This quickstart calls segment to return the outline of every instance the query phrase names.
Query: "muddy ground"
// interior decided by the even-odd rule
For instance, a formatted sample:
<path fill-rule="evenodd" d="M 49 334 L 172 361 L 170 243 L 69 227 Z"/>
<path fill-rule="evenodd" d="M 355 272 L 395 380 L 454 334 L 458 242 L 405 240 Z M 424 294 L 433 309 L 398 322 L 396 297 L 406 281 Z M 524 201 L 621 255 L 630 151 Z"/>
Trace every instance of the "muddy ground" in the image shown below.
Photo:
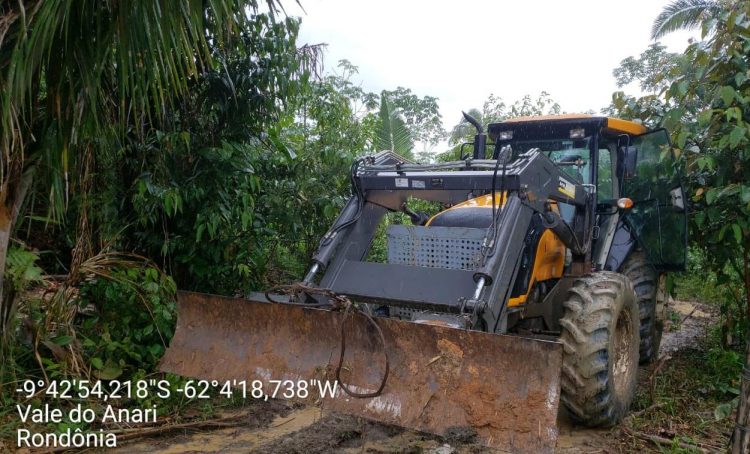
<path fill-rule="evenodd" d="M 233 410 L 242 420 L 237 426 L 207 431 L 189 431 L 119 445 L 122 453 L 242 453 L 253 452 L 271 454 L 340 452 L 345 453 L 428 453 L 437 454 L 494 452 L 482 446 L 468 433 L 459 433 L 443 438 L 370 422 L 359 418 L 332 414 L 315 407 L 308 407 L 278 401 L 270 403 L 254 402 L 241 410 Z M 660 354 L 663 359 L 648 369 L 642 369 L 639 376 L 640 386 L 647 386 L 654 368 L 661 362 L 661 368 L 671 360 L 672 356 L 699 346 L 706 336 L 708 326 L 716 316 L 708 306 L 683 302 L 672 302 L 670 306 L 671 316 L 664 334 Z M 560 453 L 608 453 L 631 452 L 635 449 L 660 451 L 655 443 L 632 436 L 619 427 L 607 430 L 579 428 L 570 423 L 563 409 L 558 417 L 559 435 L 556 451 Z"/>

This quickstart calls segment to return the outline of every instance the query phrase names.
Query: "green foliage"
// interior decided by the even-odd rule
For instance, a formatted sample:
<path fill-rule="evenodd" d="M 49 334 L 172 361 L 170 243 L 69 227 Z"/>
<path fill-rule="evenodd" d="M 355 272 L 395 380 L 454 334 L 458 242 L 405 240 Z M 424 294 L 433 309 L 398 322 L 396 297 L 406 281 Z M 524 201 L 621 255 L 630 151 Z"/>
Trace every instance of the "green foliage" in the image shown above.
<path fill-rule="evenodd" d="M 729 291 L 726 286 L 718 284 L 718 277 L 716 272 L 711 268 L 711 264 L 707 258 L 704 251 L 696 247 L 691 247 L 688 251 L 687 269 L 685 273 L 681 273 L 676 279 L 675 285 L 676 299 L 684 301 L 697 301 L 703 303 L 714 305 L 720 305 L 727 300 L 727 294 Z"/>
<path fill-rule="evenodd" d="M 147 147 L 133 146 L 130 151 L 131 164 L 125 161 L 121 171 L 124 175 L 137 163 L 143 163 L 135 185 L 129 189 L 124 177 L 122 191 L 127 194 L 131 203 L 123 208 L 127 214 L 131 209 L 138 221 L 131 234 L 132 242 L 151 257 L 161 257 L 165 268 L 176 278 L 179 287 L 223 294 L 240 294 L 269 285 L 269 281 L 293 279 L 300 270 L 344 203 L 349 192 L 349 168 L 354 157 L 363 152 L 372 136 L 373 124 L 368 116 L 358 116 L 355 104 L 368 102 L 368 96 L 348 79 L 357 70 L 347 62 L 342 62 L 343 75 L 314 80 L 298 66 L 294 44 L 297 22 L 289 21 L 286 28 L 261 32 L 266 47 L 256 44 L 254 55 L 228 55 L 223 69 L 207 75 L 208 82 L 199 81 L 195 94 L 184 102 L 170 132 L 155 132 Z M 233 94 L 217 89 L 213 80 L 218 77 L 232 80 Z M 286 85 L 286 91 L 279 91 L 282 80 Z M 156 151 L 160 159 L 148 159 Z M 288 266 L 296 270 L 290 276 Z"/>
<path fill-rule="evenodd" d="M 744 360 L 741 354 L 734 350 L 717 347 L 709 350 L 707 357 L 706 367 L 713 372 L 714 378 L 711 383 L 711 387 L 718 394 L 722 395 L 724 399 L 731 398 L 731 400 L 717 405 L 714 410 L 714 416 L 715 420 L 719 421 L 728 417 L 734 408 L 738 406 L 740 390 L 737 382 L 737 378 L 742 370 Z"/>
<path fill-rule="evenodd" d="M 15 408 L 16 403 L 31 403 L 38 407 L 46 403 L 65 412 L 77 403 L 101 413 L 101 397 L 80 398 L 73 393 L 73 398 L 58 400 L 44 393 L 35 396 L 30 402 L 15 392 L 12 384 L 29 379 L 38 380 L 87 379 L 91 388 L 98 381 L 118 380 L 122 383 L 151 379 L 173 333 L 176 319 L 175 284 L 173 280 L 148 263 L 117 259 L 113 256 L 103 256 L 111 266 L 100 267 L 95 274 L 89 276 L 76 292 L 71 293 L 75 318 L 71 324 L 50 323 L 49 312 L 54 310 L 54 298 L 23 296 L 20 309 L 22 321 L 17 328 L 19 332 L 15 343 L 8 345 L 0 369 L 0 378 L 6 386 L 0 387 L 0 399 L 6 408 Z M 157 408 L 158 415 L 174 417 L 192 402 L 175 389 L 184 387 L 187 378 L 168 375 L 159 379 L 168 379 L 171 396 L 165 400 L 152 393 L 147 399 L 123 398 L 116 403 L 119 408 Z M 0 412 L 0 439 L 14 434 L 14 428 L 21 425 L 16 413 Z M 65 422 L 37 428 L 41 431 L 63 431 L 68 427 L 87 429 L 89 424 Z M 104 383 L 101 389 L 107 392 L 109 384 Z M 33 429 L 27 422 L 23 427 Z"/>
<path fill-rule="evenodd" d="M 154 370 L 174 331 L 175 315 L 175 285 L 173 280 L 154 267 L 151 263 L 135 256 L 110 253 L 103 253 L 83 263 L 80 270 L 86 277 L 78 289 L 58 284 L 46 283 L 58 291 L 23 293 L 17 295 L 20 302 L 12 324 L 13 341 L 3 344 L 0 378 L 6 386 L 0 387 L 0 401 L 10 409 L 19 397 L 12 384 L 25 380 L 55 380 L 77 378 L 91 381 L 117 379 L 122 381 L 143 378 Z M 34 398 L 36 405 L 41 405 L 52 397 L 42 394 Z M 55 402 L 55 407 L 76 404 L 79 399 Z M 82 400 L 83 405 L 97 406 L 102 402 Z M 162 401 L 162 410 L 169 411 L 173 406 Z M 68 426 L 61 424 L 46 429 L 61 430 Z M 4 425 L 8 422 L 7 415 L 0 413 L 0 419 Z M 10 427 L 18 423 L 16 414 L 10 421 Z M 137 402 L 124 401 L 120 404 L 138 406 Z M 24 263 L 32 262 L 25 258 Z"/>
<path fill-rule="evenodd" d="M 170 2 L 162 4 L 150 1 L 102 2 L 83 2 L 76 0 L 22 1 L 2 8 L 9 22 L 3 24 L 2 34 L 5 38 L 0 55 L 0 141 L 4 157 L 0 175 L 4 187 L 14 175 L 14 165 L 21 169 L 28 154 L 47 172 L 46 178 L 36 179 L 41 191 L 47 191 L 49 215 L 59 220 L 68 206 L 71 179 L 77 180 L 84 168 L 79 165 L 86 153 L 113 153 L 127 135 L 143 133 L 141 122 L 162 118 L 174 104 L 175 96 L 187 94 L 195 77 L 211 63 L 211 47 L 219 48 L 235 39 L 237 32 L 248 28 L 250 21 L 249 11 L 257 11 L 256 1 L 212 0 L 205 2 Z M 31 140 L 32 134 L 41 140 Z"/>
<path fill-rule="evenodd" d="M 174 331 L 176 287 L 173 280 L 149 263 L 135 257 L 101 254 L 82 266 L 87 277 L 75 292 L 63 284 L 57 292 L 19 294 L 18 314 L 13 325 L 14 341 L 5 345 L 2 372 L 4 382 L 21 378 L 66 378 L 72 376 L 106 379 L 120 378 L 127 379 L 140 370 L 153 371 Z"/>
<path fill-rule="evenodd" d="M 729 3 L 719 0 L 675 0 L 664 8 L 655 20 L 652 27 L 651 38 L 658 39 L 671 32 L 682 29 L 693 29 L 712 21 L 721 11 L 722 7 L 726 7 L 725 3 Z"/>
<path fill-rule="evenodd" d="M 352 79 L 357 69 L 346 61 L 341 66 L 344 70 L 343 74 L 328 76 L 321 80 L 311 82 L 297 101 L 297 118 L 302 117 L 304 121 L 291 123 L 284 128 L 283 137 L 287 144 L 297 151 L 298 156 L 285 171 L 275 168 L 269 168 L 265 175 L 266 180 L 277 180 L 278 184 L 286 188 L 284 193 L 277 195 L 278 202 L 269 214 L 279 233 L 289 232 L 289 242 L 304 246 L 304 260 L 307 261 L 320 238 L 327 230 L 350 195 L 350 168 L 354 158 L 369 151 L 377 125 L 375 116 L 362 112 L 362 106 L 372 105 L 374 95 L 362 91 Z M 272 200 L 270 193 L 266 200 Z"/>
<path fill-rule="evenodd" d="M 718 418 L 727 407 L 731 409 L 734 398 L 737 394 L 738 378 L 742 368 L 742 355 L 735 350 L 729 350 L 721 347 L 717 338 L 712 337 L 698 349 L 690 349 L 674 352 L 671 359 L 661 365 L 658 371 L 639 383 L 636 398 L 627 421 L 631 429 L 655 434 L 668 433 L 678 424 L 683 428 L 675 438 L 687 443 L 698 441 L 724 440 L 734 423 L 724 418 Z M 676 449 L 668 452 L 693 452 Z"/>
<path fill-rule="evenodd" d="M 619 92 L 613 96 L 613 103 L 605 112 L 628 118 L 636 118 L 653 127 L 664 126 L 671 132 L 675 151 L 686 166 L 688 177 L 683 183 L 690 201 L 691 265 L 688 275 L 680 280 L 684 290 L 698 297 L 718 304 L 722 311 L 725 341 L 733 341 L 744 336 L 750 315 L 748 292 L 750 288 L 750 187 L 746 184 L 750 177 L 750 156 L 747 152 L 749 124 L 744 121 L 750 114 L 750 87 L 747 74 L 750 46 L 746 38 L 750 33 L 750 2 L 732 0 L 725 2 L 675 2 L 667 7 L 655 23 L 654 30 L 666 33 L 674 29 L 702 25 L 704 41 L 692 43 L 681 56 L 666 53 L 662 47 L 654 45 L 639 57 L 626 59 L 615 72 L 619 82 L 639 81 L 642 87 L 655 93 L 639 98 Z"/>
<path fill-rule="evenodd" d="M 134 137 L 122 155 L 102 163 L 100 211 L 109 231 L 123 236 L 127 245 L 159 261 L 183 288 L 226 294 L 240 294 L 297 276 L 350 193 L 349 168 L 355 156 L 384 147 L 409 157 L 412 146 L 410 126 L 424 135 L 440 121 L 435 98 L 419 98 L 404 87 L 378 96 L 363 91 L 352 79 L 358 69 L 346 60 L 339 63 L 339 74 L 313 78 L 306 59 L 294 47 L 299 23 L 292 19 L 279 24 L 262 15 L 257 15 L 254 28 L 242 34 L 243 46 L 214 53 L 214 61 L 221 64 L 196 80 L 190 95 L 181 99 L 169 122 L 149 131 L 144 140 Z M 134 221 L 131 227 L 121 233 L 122 218 Z M 385 116 L 374 114 L 379 101 Z"/>
<path fill-rule="evenodd" d="M 78 306 L 83 315 L 75 335 L 62 339 L 58 336 L 56 343 L 63 346 L 75 341 L 80 342 L 81 354 L 91 366 L 93 375 L 100 379 L 130 378 L 140 370 L 154 370 L 172 336 L 176 319 L 175 285 L 173 280 L 152 267 L 142 268 L 131 267 L 120 269 L 112 269 L 109 279 L 99 278 L 85 283 L 81 288 Z"/>
<path fill-rule="evenodd" d="M 685 89 L 686 83 L 682 75 L 687 71 L 692 70 L 691 64 L 683 55 L 667 52 L 665 47 L 658 43 L 654 43 L 637 57 L 630 56 L 622 60 L 619 66 L 612 71 L 619 88 L 637 82 L 641 91 L 648 93 L 642 96 L 635 96 L 627 94 L 623 91 L 617 91 L 613 93 L 610 105 L 602 110 L 604 114 L 615 117 L 640 121 L 645 125 L 651 128 L 659 127 L 667 113 L 673 104 L 664 99 L 664 93 L 672 83 L 679 80 L 681 89 Z M 693 100 L 682 100 L 689 102 Z"/>
<path fill-rule="evenodd" d="M 376 150 L 380 151 L 385 150 L 392 151 L 406 158 L 412 158 L 411 151 L 414 145 L 410 132 L 406 125 L 405 121 L 401 118 L 399 110 L 393 107 L 386 96 L 381 96 L 380 109 L 378 115 L 378 127 L 375 145 Z"/>
<path fill-rule="evenodd" d="M 413 140 L 425 143 L 431 146 L 437 145 L 440 141 L 446 137 L 446 132 L 443 128 L 441 115 L 439 111 L 438 99 L 431 96 L 425 96 L 421 98 L 413 93 L 409 88 L 399 87 L 394 90 L 386 90 L 381 93 L 381 98 L 386 98 L 393 109 L 398 109 L 405 122 Z"/>
<path fill-rule="evenodd" d="M 434 144 L 443 134 L 436 97 L 420 97 L 403 87 L 377 95 L 364 92 L 352 78 L 358 68 L 344 60 L 335 74 L 321 76 L 317 68 L 320 46 L 297 47 L 298 19 L 276 17 L 275 1 L 260 9 L 256 1 L 218 1 L 166 6 L 143 1 L 90 3 L 74 0 L 31 3 L 40 8 L 27 11 L 28 29 L 12 28 L 0 52 L 21 50 L 10 60 L 0 59 L 0 80 L 3 120 L 11 128 L 0 131 L 5 157 L 12 151 L 24 165 L 42 169 L 26 205 L 18 235 L 34 246 L 44 245 L 52 273 L 69 272 L 68 278 L 50 286 L 58 291 L 24 296 L 13 324 L 14 339 L 0 371 L 3 384 L 26 378 L 88 377 L 94 379 L 139 379 L 152 374 L 174 330 L 176 287 L 233 295 L 300 278 L 319 240 L 350 196 L 349 170 L 355 158 L 376 149 L 380 104 L 386 105 L 391 140 L 401 134 L 424 143 Z M 9 256 L 10 276 L 14 281 L 36 283 L 41 274 L 36 255 L 14 247 Z M 134 252 L 157 261 L 170 278 L 150 263 L 106 252 L 92 258 L 95 246 Z M 9 80 L 14 64 L 28 81 Z M 20 101 L 24 104 L 17 118 L 6 117 Z M 60 28 L 67 22 L 72 27 L 69 36 Z M 10 151 L 9 143 L 26 145 Z"/>
<path fill-rule="evenodd" d="M 602 110 L 602 113 L 608 116 L 631 120 L 639 120 L 646 126 L 652 128 L 658 127 L 667 109 L 662 97 L 658 95 L 649 95 L 638 97 L 626 94 L 624 91 L 617 91 L 613 93 L 610 105 Z"/>
<path fill-rule="evenodd" d="M 740 283 L 734 290 L 733 300 L 743 311 L 738 312 L 738 318 L 747 320 L 748 308 L 747 300 L 750 287 L 750 188 L 746 185 L 750 177 L 750 155 L 747 151 L 749 125 L 745 120 L 750 114 L 750 85 L 746 74 L 749 62 L 750 44 L 739 37 L 750 35 L 750 3 L 740 1 L 733 10 L 723 13 L 715 20 L 714 33 L 708 41 L 693 44 L 686 51 L 686 59 L 693 62 L 694 71 L 686 74 L 682 80 L 675 80 L 666 92 L 666 98 L 673 106 L 665 116 L 663 123 L 673 131 L 678 147 L 685 151 L 689 173 L 688 190 L 695 212 L 692 218 L 694 239 L 705 252 L 713 268 L 719 275 L 719 284 Z M 705 106 L 697 117 L 692 115 L 688 108 L 698 103 Z"/>
<path fill-rule="evenodd" d="M 674 74 L 678 64 L 679 54 L 667 52 L 666 47 L 657 42 L 652 44 L 637 58 L 631 56 L 622 60 L 619 67 L 614 69 L 613 74 L 619 88 L 634 82 L 638 82 L 640 89 L 645 92 L 658 93 L 668 86 L 670 79 L 670 75 Z"/>
<path fill-rule="evenodd" d="M 215 291 L 223 288 L 232 293 L 248 279 L 248 272 L 240 266 L 253 266 L 254 259 L 251 234 L 255 221 L 255 210 L 261 183 L 252 164 L 256 155 L 262 153 L 262 147 L 240 143 L 222 142 L 220 146 L 195 149 L 183 140 L 185 133 L 159 134 L 158 147 L 172 150 L 161 165 L 154 166 L 152 172 L 145 172 L 136 179 L 132 196 L 132 206 L 138 221 L 136 233 L 140 246 L 152 256 L 169 258 L 166 264 L 177 279 L 188 288 Z"/>
<path fill-rule="evenodd" d="M 31 285 L 42 282 L 42 269 L 35 264 L 40 259 L 37 254 L 22 247 L 11 246 L 8 251 L 7 257 L 5 278 L 12 284 L 12 288 L 16 291 L 23 291 Z"/>

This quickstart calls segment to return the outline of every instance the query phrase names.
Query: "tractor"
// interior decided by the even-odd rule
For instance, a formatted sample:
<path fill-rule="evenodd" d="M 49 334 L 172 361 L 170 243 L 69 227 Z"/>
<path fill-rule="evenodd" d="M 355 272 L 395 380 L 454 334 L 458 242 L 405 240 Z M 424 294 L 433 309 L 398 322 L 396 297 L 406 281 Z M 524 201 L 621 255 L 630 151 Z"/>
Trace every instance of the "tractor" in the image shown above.
<path fill-rule="evenodd" d="M 239 298 L 180 292 L 176 335 L 162 363 L 163 370 L 209 380 L 246 380 L 268 385 L 272 380 L 331 381 L 338 387 L 332 395 L 308 396 L 306 400 L 329 409 L 441 435 L 457 427 L 471 427 L 488 445 L 516 452 L 552 452 L 556 443 L 559 400 L 575 423 L 591 426 L 612 426 L 623 419 L 634 397 L 638 366 L 657 358 L 665 309 L 665 277 L 668 272 L 684 269 L 687 249 L 686 207 L 679 165 L 664 129 L 649 130 L 639 123 L 614 118 L 584 115 L 532 116 L 490 124 L 486 130 L 474 119 L 464 114 L 477 130 L 470 151 L 445 162 L 414 164 L 388 151 L 359 159 L 351 167 L 352 196 L 323 238 L 306 275 L 298 282 Z"/>

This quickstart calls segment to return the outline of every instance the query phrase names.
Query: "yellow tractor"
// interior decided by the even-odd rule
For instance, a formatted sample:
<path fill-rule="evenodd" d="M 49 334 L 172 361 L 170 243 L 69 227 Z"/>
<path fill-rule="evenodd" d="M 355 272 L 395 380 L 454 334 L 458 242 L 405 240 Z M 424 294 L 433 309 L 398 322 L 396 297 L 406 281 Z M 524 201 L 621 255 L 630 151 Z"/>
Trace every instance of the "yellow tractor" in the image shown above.
<path fill-rule="evenodd" d="M 465 116 L 477 129 L 472 152 L 447 163 L 411 164 L 388 152 L 357 160 L 351 169 L 352 196 L 322 241 L 306 276 L 300 282 L 241 299 L 181 292 L 176 333 L 161 368 L 180 375 L 269 390 L 279 381 L 311 390 L 293 396 L 328 409 L 442 435 L 453 428 L 472 427 L 486 444 L 514 452 L 553 452 L 560 399 L 575 422 L 591 426 L 614 425 L 624 417 L 634 396 L 638 364 L 653 360 L 658 353 L 663 309 L 659 288 L 667 272 L 684 268 L 686 253 L 686 210 L 678 166 L 664 130 L 647 130 L 642 124 L 613 118 L 579 115 L 519 118 L 489 125 L 487 134 L 475 119 Z"/>

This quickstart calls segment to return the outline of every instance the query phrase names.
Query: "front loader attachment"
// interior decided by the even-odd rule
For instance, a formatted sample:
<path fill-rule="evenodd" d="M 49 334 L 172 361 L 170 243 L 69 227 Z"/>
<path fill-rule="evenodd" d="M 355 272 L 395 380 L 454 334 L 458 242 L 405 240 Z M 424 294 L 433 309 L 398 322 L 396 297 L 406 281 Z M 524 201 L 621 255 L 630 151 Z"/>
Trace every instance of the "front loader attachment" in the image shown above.
<path fill-rule="evenodd" d="M 487 445 L 512 452 L 553 452 L 557 436 L 556 420 L 558 408 L 562 351 L 560 343 L 514 336 L 493 334 L 386 318 L 374 318 L 384 334 L 385 346 L 373 325 L 361 314 L 351 314 L 345 323 L 346 349 L 341 378 L 333 394 L 320 395 L 318 386 L 307 386 L 311 393 L 305 400 L 310 403 L 319 402 L 324 409 L 355 415 L 385 423 L 441 435 L 450 429 L 472 427 Z M 270 380 L 287 380 L 334 384 L 341 345 L 341 325 L 344 313 L 289 304 L 272 303 L 184 292 L 178 298 L 178 320 L 175 336 L 161 363 L 161 370 L 179 375 L 223 382 L 245 380 L 249 389 L 252 381 L 259 379 L 268 395 L 273 389 Z M 342 384 L 360 394 L 373 393 L 380 387 L 385 369 L 384 348 L 388 356 L 390 372 L 381 395 L 369 398 L 352 398 L 343 391 Z"/>

